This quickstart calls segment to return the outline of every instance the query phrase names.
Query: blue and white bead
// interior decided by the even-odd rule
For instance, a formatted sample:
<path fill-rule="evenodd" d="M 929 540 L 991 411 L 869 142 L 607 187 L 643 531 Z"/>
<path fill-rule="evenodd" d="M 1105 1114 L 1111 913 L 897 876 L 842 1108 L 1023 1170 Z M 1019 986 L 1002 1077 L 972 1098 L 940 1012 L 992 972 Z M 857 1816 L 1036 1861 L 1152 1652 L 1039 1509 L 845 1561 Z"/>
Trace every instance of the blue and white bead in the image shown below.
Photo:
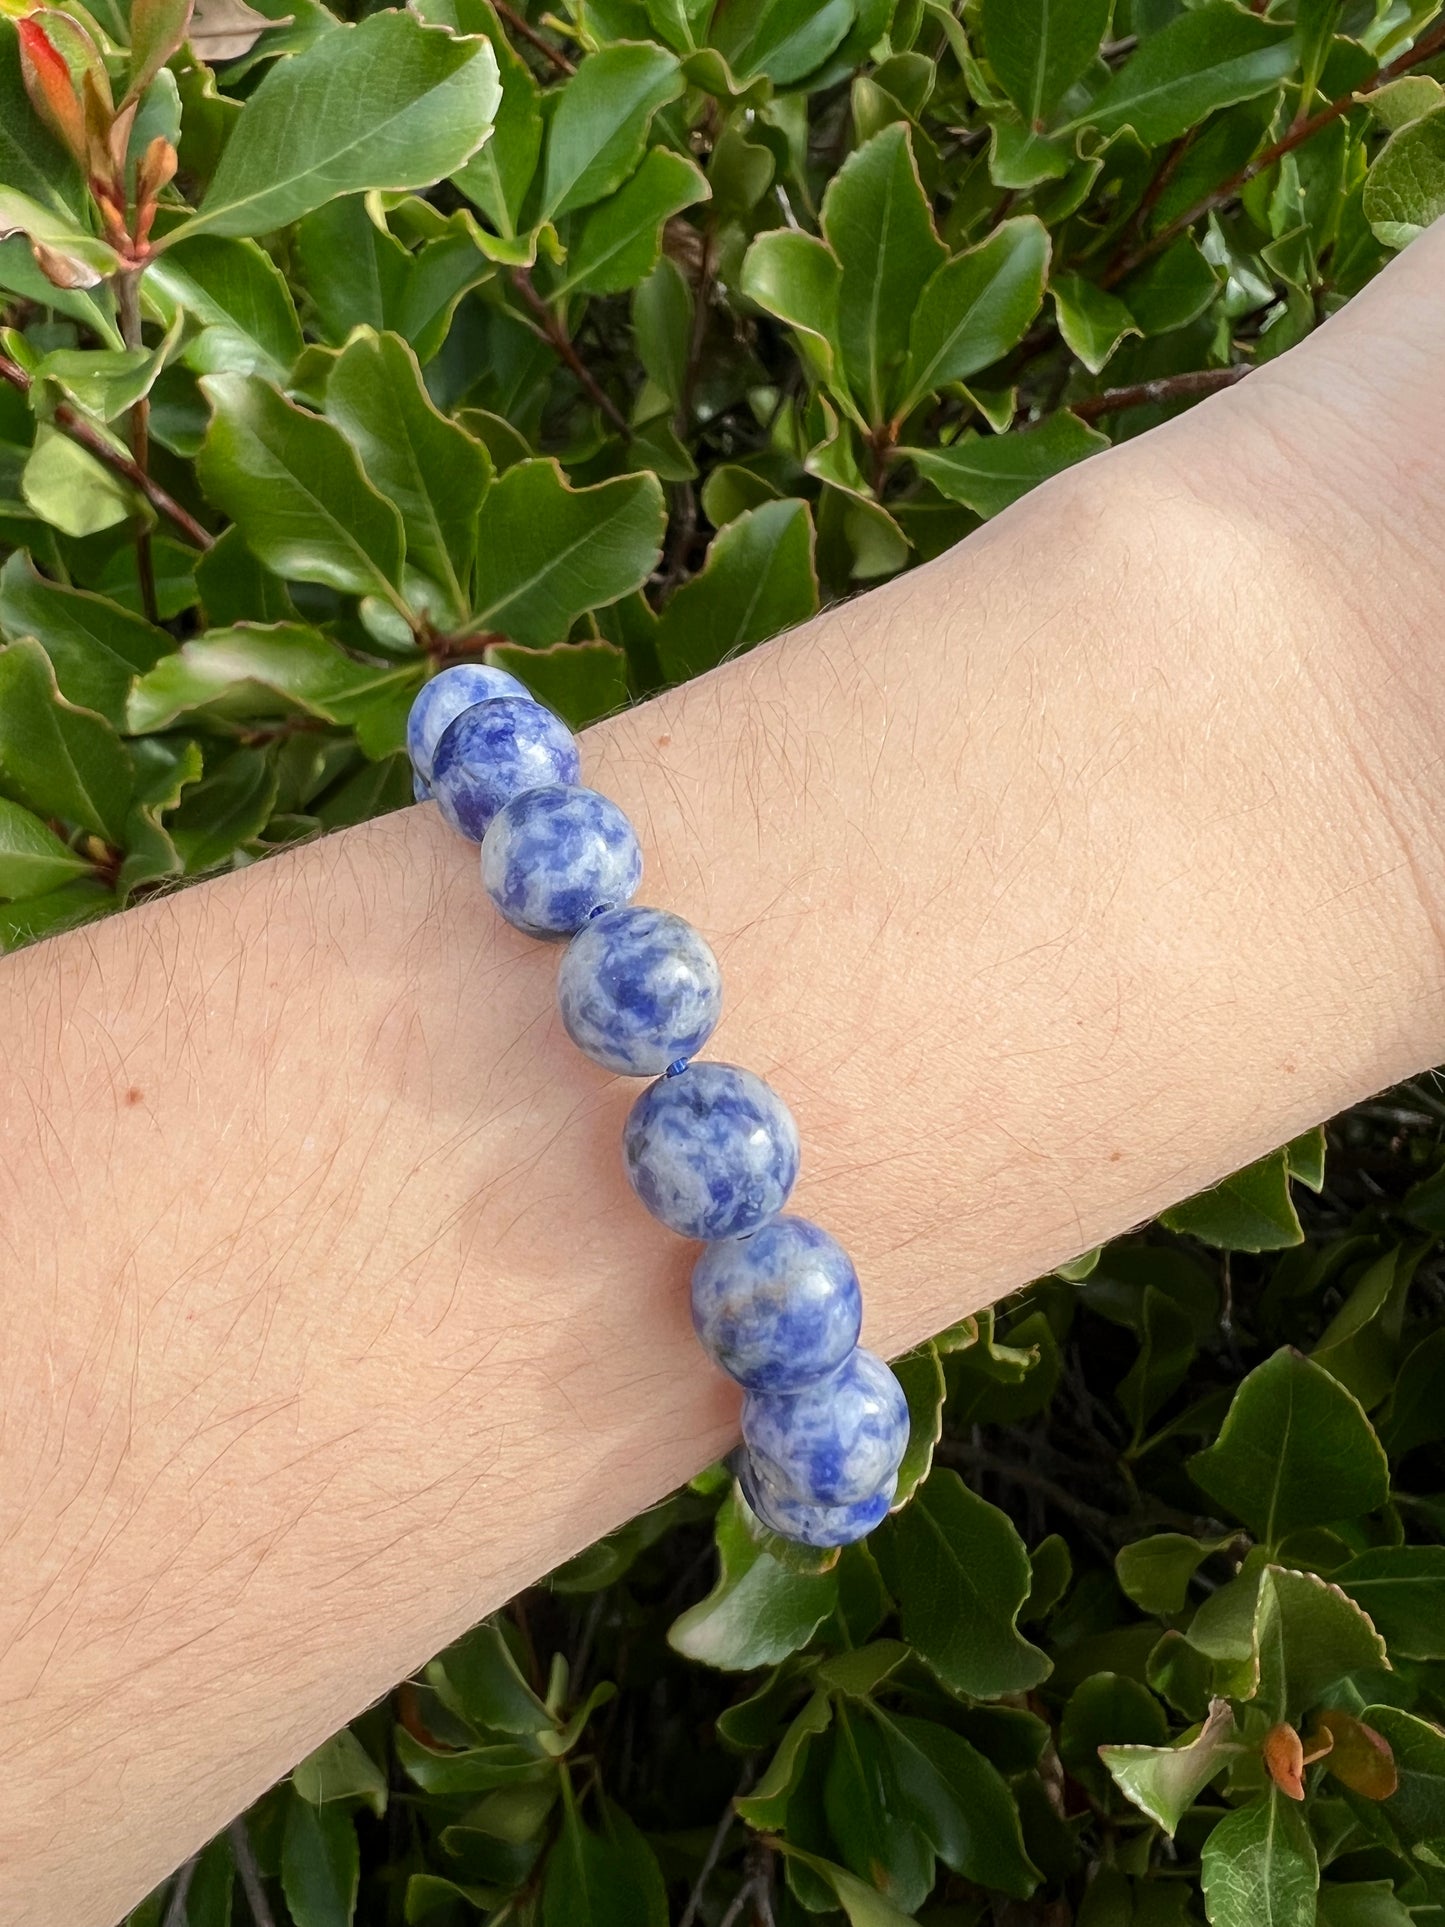
<path fill-rule="evenodd" d="M 407 722 L 407 752 L 418 779 L 429 784 L 436 748 L 442 735 L 453 720 L 469 707 L 500 697 L 527 697 L 529 692 L 518 678 L 500 669 L 477 663 L 460 663 L 443 670 L 425 684 L 414 701 Z"/>
<path fill-rule="evenodd" d="M 722 1369 L 750 1391 L 793 1393 L 836 1372 L 857 1345 L 863 1311 L 858 1275 L 846 1252 L 826 1231 L 802 1217 L 782 1215 L 748 1237 L 709 1244 L 692 1273 L 691 1305 L 694 1327 L 703 1346 Z"/>
<path fill-rule="evenodd" d="M 571 935 L 600 914 L 629 903 L 642 878 L 642 857 L 636 834 L 622 809 L 596 791 L 575 785 L 547 784 L 523 792 L 501 808 L 492 821 L 482 842 L 481 865 L 484 888 L 503 916 L 520 931 L 539 938 Z"/>
<path fill-rule="evenodd" d="M 633 1106 L 624 1128 L 624 1156 L 629 1179 L 644 1205 L 660 1221 L 684 1237 L 703 1241 L 743 1236 L 758 1229 L 782 1209 L 796 1179 L 800 1145 L 795 1122 L 783 1101 L 760 1079 L 746 1070 L 715 1062 L 694 1063 L 650 1085 Z"/>
<path fill-rule="evenodd" d="M 750 1393 L 743 1403 L 742 1426 L 743 1439 L 760 1476 L 774 1491 L 814 1505 L 851 1506 L 876 1495 L 899 1468 L 909 1437 L 909 1418 L 904 1390 L 888 1366 L 872 1352 L 857 1347 L 836 1373 L 793 1394 Z"/>
<path fill-rule="evenodd" d="M 886 1517 L 897 1489 L 897 1474 L 891 1475 L 877 1493 L 847 1505 L 823 1505 L 800 1500 L 773 1487 L 744 1453 L 737 1468 L 738 1482 L 747 1505 L 766 1528 L 796 1543 L 825 1549 L 853 1543 L 867 1536 Z"/>
<path fill-rule="evenodd" d="M 709 1040 L 721 1009 L 721 973 L 714 953 L 698 932 L 682 918 L 665 911 L 635 906 L 600 915 L 580 929 L 562 958 L 557 983 L 558 1006 L 566 1031 L 580 1050 L 605 1068 L 625 1075 L 657 1075 L 679 1059 L 692 1057 Z"/>
<path fill-rule="evenodd" d="M 559 718 L 529 697 L 501 696 L 470 706 L 448 724 L 436 745 L 430 782 L 442 816 L 456 831 L 480 843 L 497 812 L 522 792 L 546 784 L 575 784 L 580 774 L 580 757 L 575 737 Z"/>

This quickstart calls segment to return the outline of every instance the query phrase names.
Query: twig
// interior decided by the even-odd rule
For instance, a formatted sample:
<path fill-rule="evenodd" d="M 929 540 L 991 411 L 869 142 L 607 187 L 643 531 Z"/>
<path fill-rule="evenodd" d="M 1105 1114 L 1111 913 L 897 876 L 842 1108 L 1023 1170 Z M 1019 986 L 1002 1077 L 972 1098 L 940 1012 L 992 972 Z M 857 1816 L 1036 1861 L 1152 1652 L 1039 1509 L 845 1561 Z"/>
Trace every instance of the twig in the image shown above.
<path fill-rule="evenodd" d="M 275 1921 L 266 1898 L 244 1818 L 238 1817 L 228 1829 L 237 1868 L 252 1916 L 254 1927 L 275 1927 Z"/>
<path fill-rule="evenodd" d="M 1179 400 L 1204 397 L 1232 386 L 1254 370 L 1250 364 L 1242 363 L 1219 369 L 1193 371 L 1106 390 L 1097 396 L 1070 403 L 1071 411 L 1083 420 L 1089 421 L 1144 405 L 1160 405 Z"/>
<path fill-rule="evenodd" d="M 522 37 L 547 59 L 557 72 L 570 77 L 576 70 L 575 64 L 564 54 L 550 43 L 524 18 L 502 0 L 495 0 L 495 9 L 499 17 L 508 28 Z"/>
<path fill-rule="evenodd" d="M 194 1856 L 177 1871 L 164 1918 L 163 1927 L 186 1927 L 188 1894 L 196 1871 L 199 1856 Z"/>
<path fill-rule="evenodd" d="M 127 349 L 140 350 L 143 344 L 139 291 L 140 270 L 126 270 L 115 277 L 115 290 L 122 337 Z M 160 622 L 149 524 L 138 515 L 133 526 L 137 571 L 144 616 L 153 624 Z M 149 422 L 149 400 L 142 395 L 128 411 L 128 424 L 133 458 L 138 469 L 148 476 Z"/>
<path fill-rule="evenodd" d="M 1086 1525 L 1103 1531 L 1118 1524 L 1114 1515 L 1078 1499 L 1060 1484 L 1027 1466 L 1015 1463 L 980 1448 L 958 1444 L 944 1444 L 936 1455 L 945 1462 L 969 1469 L 987 1471 L 1022 1486 L 1036 1490 L 1061 1510 Z"/>
<path fill-rule="evenodd" d="M 512 270 L 511 280 L 534 316 L 542 333 L 591 399 L 626 439 L 631 440 L 631 428 L 625 417 L 602 389 L 581 358 L 558 317 L 538 292 L 525 268 L 517 267 Z"/>
<path fill-rule="evenodd" d="M 694 1927 L 706 1885 L 720 1857 L 724 1844 L 736 1821 L 736 1801 L 745 1794 L 752 1783 L 755 1767 L 750 1760 L 736 1792 L 725 1806 L 677 1927 Z"/>
<path fill-rule="evenodd" d="M 137 489 L 193 546 L 204 551 L 214 546 L 214 538 L 179 504 L 128 456 L 114 446 L 68 404 L 62 402 L 54 409 L 52 418 L 56 426 Z M 28 394 L 32 384 L 30 375 L 15 363 L 0 354 L 0 378 L 22 394 Z"/>
<path fill-rule="evenodd" d="M 1348 111 L 1353 105 L 1404 73 L 1445 49 L 1445 21 L 1428 33 L 1416 45 L 1379 70 L 1369 82 L 1335 99 L 1310 117 L 1294 123 L 1285 134 L 1122 259 L 1112 263 L 1100 280 L 1101 287 L 1110 288 L 1188 229 L 1205 214 L 1233 199 L 1254 178 Z"/>

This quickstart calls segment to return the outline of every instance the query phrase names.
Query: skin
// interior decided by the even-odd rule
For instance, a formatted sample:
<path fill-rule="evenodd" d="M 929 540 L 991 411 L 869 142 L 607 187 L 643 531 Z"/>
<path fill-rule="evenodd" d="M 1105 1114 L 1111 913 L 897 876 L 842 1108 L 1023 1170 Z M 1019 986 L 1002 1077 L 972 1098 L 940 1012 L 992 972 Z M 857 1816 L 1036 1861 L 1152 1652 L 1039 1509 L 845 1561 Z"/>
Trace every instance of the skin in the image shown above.
<path fill-rule="evenodd" d="M 691 918 L 719 951 L 728 1001 L 710 1052 L 767 1076 L 800 1119 L 805 1161 L 793 1204 L 846 1244 L 865 1282 L 865 1343 L 889 1355 L 1444 1054 L 1436 808 L 1445 718 L 1432 660 L 1445 612 L 1441 387 L 1433 375 L 1445 234 L 1427 236 L 1311 342 L 1165 429 L 1057 479 L 942 559 L 587 735 L 585 775 L 633 815 L 648 863 L 641 898 Z M 0 969 L 0 1218 L 9 1284 L 0 1374 L 0 1917 L 15 1927 L 105 1927 L 306 1751 L 487 1611 L 729 1448 L 739 1399 L 695 1346 L 686 1309 L 690 1250 L 646 1218 L 623 1182 L 618 1137 L 635 1090 L 574 1053 L 551 1006 L 556 958 L 492 914 L 467 847 L 426 808 L 406 811 L 14 957 Z"/>

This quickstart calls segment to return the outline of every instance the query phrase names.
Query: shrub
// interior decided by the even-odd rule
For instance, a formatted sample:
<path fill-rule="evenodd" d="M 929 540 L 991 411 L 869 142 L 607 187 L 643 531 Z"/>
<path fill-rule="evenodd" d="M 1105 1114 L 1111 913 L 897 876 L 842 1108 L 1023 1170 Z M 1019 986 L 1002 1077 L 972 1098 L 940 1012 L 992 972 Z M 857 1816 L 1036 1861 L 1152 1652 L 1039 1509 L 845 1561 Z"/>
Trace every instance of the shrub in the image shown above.
<path fill-rule="evenodd" d="M 401 731 L 412 695 L 438 662 L 486 654 L 582 726 L 954 543 L 1045 476 L 1245 375 L 1346 299 L 1445 205 L 1444 25 L 1432 0 L 965 0 L 590 0 L 561 16 L 461 0 L 342 21 L 317 0 L 80 0 L 0 22 L 0 775 L 0 940 L 10 947 L 409 801 Z M 900 1365 L 915 1416 L 903 1510 L 832 1564 L 752 1539 L 718 1470 L 589 1551 L 323 1747 L 132 1917 L 211 1927 L 250 1907 L 256 1920 L 592 1923 L 898 1921 L 1245 1927 L 1406 1927 L 1445 1908 L 1445 1307 L 1434 1235 L 1445 1223 L 1439 1096 L 1422 1084 L 1337 1123 L 1289 1146 L 1207 1195 L 925 1345 Z"/>

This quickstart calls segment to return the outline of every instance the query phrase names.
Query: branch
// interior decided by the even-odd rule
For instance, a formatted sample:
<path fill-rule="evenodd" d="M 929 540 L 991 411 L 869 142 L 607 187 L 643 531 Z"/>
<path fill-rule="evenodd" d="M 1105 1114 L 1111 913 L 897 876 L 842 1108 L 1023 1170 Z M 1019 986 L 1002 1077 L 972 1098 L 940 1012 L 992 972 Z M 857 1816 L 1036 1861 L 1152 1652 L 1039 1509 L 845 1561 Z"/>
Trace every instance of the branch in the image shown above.
<path fill-rule="evenodd" d="M 159 514 L 169 521 L 188 542 L 203 552 L 214 546 L 214 538 L 179 504 L 129 457 L 117 449 L 69 404 L 61 403 L 54 410 L 53 421 L 72 439 L 136 488 Z M 0 354 L 0 378 L 22 394 L 28 394 L 32 384 L 30 375 L 15 363 Z"/>
<path fill-rule="evenodd" d="M 524 18 L 502 0 L 494 0 L 496 13 L 509 29 L 523 38 L 548 60 L 557 72 L 570 77 L 576 70 L 575 64 L 564 54 L 550 43 Z"/>
<path fill-rule="evenodd" d="M 1241 363 L 1218 369 L 1194 371 L 1148 380 L 1136 384 L 1106 390 L 1097 396 L 1070 403 L 1070 411 L 1086 422 L 1141 406 L 1166 404 L 1178 400 L 1201 398 L 1232 386 L 1253 371 L 1251 364 Z"/>
<path fill-rule="evenodd" d="M 1254 178 L 1344 114 L 1355 104 L 1396 78 L 1445 49 L 1445 20 L 1413 47 L 1382 68 L 1368 83 L 1339 97 L 1308 118 L 1292 125 L 1289 130 L 1234 174 L 1163 227 L 1146 242 L 1115 263 L 1100 277 L 1100 286 L 1110 288 L 1211 211 L 1231 200 Z"/>
<path fill-rule="evenodd" d="M 602 389 L 581 358 L 558 317 L 538 292 L 526 268 L 517 267 L 512 270 L 512 282 L 535 317 L 542 333 L 591 399 L 626 439 L 631 440 L 631 428 L 625 417 Z"/>

